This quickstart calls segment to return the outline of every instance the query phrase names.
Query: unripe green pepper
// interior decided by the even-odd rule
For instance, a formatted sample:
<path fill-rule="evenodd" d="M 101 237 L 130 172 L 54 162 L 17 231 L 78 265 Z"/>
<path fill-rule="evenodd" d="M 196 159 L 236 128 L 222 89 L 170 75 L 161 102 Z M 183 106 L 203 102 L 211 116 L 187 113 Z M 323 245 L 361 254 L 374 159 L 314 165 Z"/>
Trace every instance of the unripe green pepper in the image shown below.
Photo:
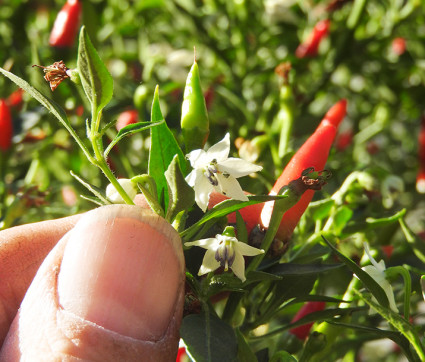
<path fill-rule="evenodd" d="M 187 153 L 195 149 L 202 149 L 209 135 L 209 123 L 205 100 L 201 86 L 198 65 L 195 59 L 188 75 L 184 92 L 182 107 L 181 127 Z"/>

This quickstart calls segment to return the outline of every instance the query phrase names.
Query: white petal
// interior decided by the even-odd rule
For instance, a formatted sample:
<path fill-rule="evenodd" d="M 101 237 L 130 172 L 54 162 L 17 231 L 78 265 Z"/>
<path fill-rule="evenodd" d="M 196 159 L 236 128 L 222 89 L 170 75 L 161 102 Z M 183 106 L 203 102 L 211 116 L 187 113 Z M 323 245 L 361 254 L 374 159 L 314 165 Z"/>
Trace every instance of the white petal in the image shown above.
<path fill-rule="evenodd" d="M 244 160 L 237 158 L 229 158 L 219 163 L 218 168 L 220 172 L 226 172 L 236 178 L 248 175 L 255 172 L 261 171 L 262 167 L 256 165 Z"/>
<path fill-rule="evenodd" d="M 227 159 L 230 151 L 230 136 L 228 132 L 223 139 L 216 144 L 210 147 L 207 151 L 209 161 L 212 161 L 213 159 L 217 160 L 218 163 Z"/>
<path fill-rule="evenodd" d="M 389 306 L 391 310 L 398 313 L 398 310 L 395 302 L 394 293 L 392 287 L 388 281 L 386 280 L 385 280 L 378 284 L 380 284 L 380 285 L 384 290 L 387 296 L 389 302 Z"/>
<path fill-rule="evenodd" d="M 241 242 L 236 242 L 238 243 L 234 243 L 233 246 L 235 248 L 236 252 L 246 256 L 253 256 L 261 254 L 265 253 L 264 252 L 264 250 L 253 247 L 245 243 Z"/>
<path fill-rule="evenodd" d="M 232 176 L 225 177 L 221 174 L 216 174 L 217 179 L 219 184 L 216 188 L 220 192 L 225 195 L 231 198 L 242 201 L 248 201 L 249 199 L 248 198 L 243 191 L 237 180 Z"/>
<path fill-rule="evenodd" d="M 238 253 L 236 253 L 235 258 L 231 267 L 232 270 L 237 277 L 243 282 L 246 280 L 245 275 L 245 263 L 244 259 L 242 255 Z"/>
<path fill-rule="evenodd" d="M 209 198 L 210 193 L 214 190 L 214 187 L 208 180 L 205 176 L 201 176 L 203 177 L 198 177 L 196 178 L 196 182 L 194 186 L 195 196 L 195 200 L 197 204 L 204 212 L 207 210 Z"/>
<path fill-rule="evenodd" d="M 367 273 L 379 284 L 386 280 L 385 277 L 385 273 L 378 269 L 374 266 L 373 265 L 369 265 L 362 268 L 366 273 Z"/>
<path fill-rule="evenodd" d="M 207 273 L 215 270 L 220 267 L 220 263 L 215 259 L 215 252 L 210 250 L 207 250 L 203 259 L 203 260 L 202 264 L 198 273 L 198 275 L 203 275 Z"/>
<path fill-rule="evenodd" d="M 369 247 L 368 243 L 365 242 L 363 243 L 365 251 L 369 259 L 374 267 L 381 271 L 384 271 L 385 269 L 385 263 L 382 259 L 379 264 L 374 258 L 373 258 L 369 249 Z"/>
<path fill-rule="evenodd" d="M 203 175 L 203 171 L 199 169 L 194 169 L 187 175 L 185 179 L 188 184 L 192 187 L 198 182 L 197 179 L 200 179 L 206 177 Z"/>
<path fill-rule="evenodd" d="M 204 150 L 200 149 L 197 149 L 192 151 L 188 154 L 186 156 L 189 160 L 193 168 L 197 168 L 197 164 L 198 165 L 203 162 L 206 155 L 206 153 Z M 206 162 L 208 163 L 208 159 Z"/>
<path fill-rule="evenodd" d="M 210 249 L 215 251 L 218 245 L 219 241 L 215 238 L 206 238 L 208 239 L 203 239 L 191 242 L 187 242 L 183 244 L 186 246 L 196 246 L 201 247 L 206 249 Z"/>

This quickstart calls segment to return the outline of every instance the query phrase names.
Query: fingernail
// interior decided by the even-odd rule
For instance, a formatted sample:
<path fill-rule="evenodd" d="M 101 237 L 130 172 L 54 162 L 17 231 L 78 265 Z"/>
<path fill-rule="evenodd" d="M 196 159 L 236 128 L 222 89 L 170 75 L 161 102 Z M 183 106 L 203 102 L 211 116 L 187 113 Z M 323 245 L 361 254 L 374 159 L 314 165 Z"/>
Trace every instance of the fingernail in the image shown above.
<path fill-rule="evenodd" d="M 147 210 L 135 206 L 119 205 L 112 205 L 91 211 L 83 216 L 71 233 L 66 246 L 58 278 L 58 288 L 59 302 L 62 308 L 98 325 L 123 335 L 142 340 L 158 340 L 163 336 L 174 313 L 176 300 L 179 294 L 184 273 L 184 264 L 180 238 L 175 230 L 163 219 Z"/>

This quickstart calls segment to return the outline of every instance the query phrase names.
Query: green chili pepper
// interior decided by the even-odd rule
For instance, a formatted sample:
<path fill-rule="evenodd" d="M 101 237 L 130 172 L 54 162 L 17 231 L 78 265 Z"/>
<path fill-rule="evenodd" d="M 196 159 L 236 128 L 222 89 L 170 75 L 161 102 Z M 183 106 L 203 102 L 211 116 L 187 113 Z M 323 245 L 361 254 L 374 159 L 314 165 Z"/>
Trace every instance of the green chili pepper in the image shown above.
<path fill-rule="evenodd" d="M 188 75 L 184 92 L 182 107 L 181 127 L 187 153 L 195 149 L 202 149 L 209 135 L 209 123 L 205 100 L 201 86 L 198 65 L 195 59 Z"/>

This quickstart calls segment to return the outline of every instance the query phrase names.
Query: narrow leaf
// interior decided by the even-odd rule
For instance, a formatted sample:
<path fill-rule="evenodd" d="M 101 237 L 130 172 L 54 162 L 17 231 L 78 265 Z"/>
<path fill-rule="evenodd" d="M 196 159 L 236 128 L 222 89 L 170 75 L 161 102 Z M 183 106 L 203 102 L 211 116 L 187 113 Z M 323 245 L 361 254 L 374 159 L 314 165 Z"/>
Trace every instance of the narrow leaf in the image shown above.
<path fill-rule="evenodd" d="M 156 123 L 148 122 L 140 122 L 133 124 L 128 125 L 124 127 L 119 131 L 115 137 L 108 146 L 104 153 L 105 157 L 109 154 L 110 150 L 120 141 L 125 137 L 142 131 L 159 125 L 165 122 L 163 121 L 165 120 Z"/>
<path fill-rule="evenodd" d="M 89 100 L 97 113 L 98 113 L 108 104 L 112 97 L 113 91 L 113 80 L 105 65 L 100 58 L 87 33 L 84 26 L 80 30 L 79 43 L 77 65 L 83 88 Z"/>
<path fill-rule="evenodd" d="M 354 290 L 359 297 L 373 309 L 389 322 L 392 326 L 405 336 L 410 342 L 414 348 L 421 360 L 425 362 L 425 350 L 419 337 L 414 327 L 398 314 L 389 309 L 382 306 L 376 303 L 370 298 L 356 290 Z"/>
<path fill-rule="evenodd" d="M 94 194 L 96 198 L 100 200 L 102 203 L 102 205 L 106 205 L 111 204 L 111 203 L 102 192 L 104 191 L 84 180 L 80 177 L 71 171 L 70 170 L 71 175 L 79 182 L 90 191 Z M 93 202 L 95 202 L 92 198 L 84 197 L 85 198 Z"/>
<path fill-rule="evenodd" d="M 275 196 L 263 195 L 258 196 L 256 195 L 248 195 L 249 201 L 241 201 L 233 199 L 229 199 L 216 204 L 213 208 L 209 210 L 204 214 L 203 218 L 180 234 L 182 236 L 191 235 L 198 230 L 200 226 L 211 220 L 225 216 L 233 212 L 241 209 L 247 206 L 252 205 L 259 203 L 270 201 L 280 200 L 289 197 L 286 195 L 273 195 Z"/>
<path fill-rule="evenodd" d="M 312 275 L 318 274 L 341 268 L 344 264 L 299 264 L 287 263 L 283 263 L 273 266 L 265 271 L 269 273 L 280 276 L 292 275 L 296 276 L 297 275 L 305 275 L 314 274 Z"/>
<path fill-rule="evenodd" d="M 33 87 L 26 81 L 10 72 L 7 71 L 0 67 L 0 72 L 29 94 L 34 98 L 53 114 L 62 124 L 68 131 L 72 130 L 71 126 L 64 110 L 55 102 L 49 98 L 43 95 L 43 94 Z"/>
<path fill-rule="evenodd" d="M 385 307 L 389 307 L 389 302 L 385 292 L 381 286 L 367 273 L 360 268 L 357 264 L 337 250 L 326 238 L 322 236 L 323 239 L 326 243 L 332 250 L 346 265 L 362 282 L 369 290 L 381 305 Z"/>

